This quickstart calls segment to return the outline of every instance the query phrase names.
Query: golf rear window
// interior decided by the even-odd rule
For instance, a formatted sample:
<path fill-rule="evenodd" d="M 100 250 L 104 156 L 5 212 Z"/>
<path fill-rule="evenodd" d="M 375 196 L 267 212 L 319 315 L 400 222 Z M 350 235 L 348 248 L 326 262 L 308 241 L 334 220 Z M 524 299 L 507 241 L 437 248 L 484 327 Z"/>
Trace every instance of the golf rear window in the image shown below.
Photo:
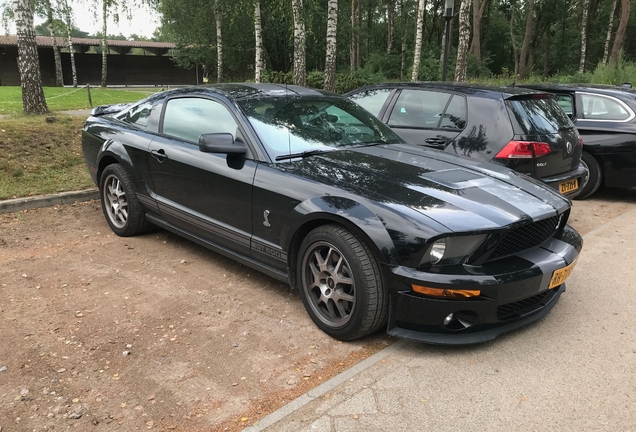
<path fill-rule="evenodd" d="M 538 95 L 539 97 L 518 98 L 505 100 L 508 108 L 513 125 L 515 134 L 535 135 L 546 134 L 553 134 L 558 133 L 561 128 L 569 128 L 572 126 L 570 120 L 558 103 L 551 97 L 540 97 L 543 95 Z"/>

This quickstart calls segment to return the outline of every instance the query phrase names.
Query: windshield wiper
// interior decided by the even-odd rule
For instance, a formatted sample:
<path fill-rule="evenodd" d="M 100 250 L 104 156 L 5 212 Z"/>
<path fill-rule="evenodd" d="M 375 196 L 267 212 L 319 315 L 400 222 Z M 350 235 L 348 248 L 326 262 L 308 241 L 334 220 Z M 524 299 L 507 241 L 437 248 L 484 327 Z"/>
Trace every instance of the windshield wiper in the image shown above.
<path fill-rule="evenodd" d="M 276 161 L 298 158 L 303 158 L 333 151 L 335 150 L 315 149 L 317 150 L 307 150 L 302 152 L 286 154 L 280 155 L 275 158 Z"/>

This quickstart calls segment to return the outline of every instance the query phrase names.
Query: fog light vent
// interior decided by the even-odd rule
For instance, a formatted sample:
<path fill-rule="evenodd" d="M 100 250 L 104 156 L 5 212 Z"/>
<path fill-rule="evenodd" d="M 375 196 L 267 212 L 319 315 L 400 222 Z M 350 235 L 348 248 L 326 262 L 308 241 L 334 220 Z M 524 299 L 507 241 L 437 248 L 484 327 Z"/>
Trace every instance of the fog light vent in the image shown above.
<path fill-rule="evenodd" d="M 444 319 L 444 326 L 447 326 L 453 319 L 454 315 L 455 314 L 451 313 Z"/>
<path fill-rule="evenodd" d="M 447 316 L 444 320 L 444 326 L 449 330 L 458 331 L 467 329 L 475 325 L 478 321 L 478 316 L 476 312 L 466 310 L 452 313 Z"/>

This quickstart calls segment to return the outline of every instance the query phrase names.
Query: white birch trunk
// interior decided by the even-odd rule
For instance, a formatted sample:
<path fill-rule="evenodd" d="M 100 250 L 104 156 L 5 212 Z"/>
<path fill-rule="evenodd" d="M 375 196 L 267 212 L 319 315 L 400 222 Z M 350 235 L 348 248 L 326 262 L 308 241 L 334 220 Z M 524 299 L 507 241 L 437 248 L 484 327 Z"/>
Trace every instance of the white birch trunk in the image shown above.
<path fill-rule="evenodd" d="M 30 8 L 29 0 L 13 0 L 13 8 L 17 33 L 18 51 L 18 64 L 22 93 L 23 108 L 25 113 L 30 114 L 43 114 L 48 112 L 47 106 L 43 91 L 33 20 L 33 12 Z"/>
<path fill-rule="evenodd" d="M 67 45 L 69 50 L 71 63 L 72 75 L 73 87 L 77 88 L 78 84 L 77 75 L 75 62 L 74 51 L 74 47 L 73 47 L 71 30 L 72 24 L 71 13 L 71 9 L 68 4 L 67 0 L 63 0 L 63 4 L 62 6 L 65 17 L 66 22 L 67 38 Z"/>
<path fill-rule="evenodd" d="M 328 0 L 328 9 L 327 32 L 326 41 L 327 45 L 326 50 L 325 76 L 324 81 L 324 89 L 330 91 L 336 92 L 336 58 L 337 36 L 338 1 L 339 0 Z"/>
<path fill-rule="evenodd" d="M 467 60 L 470 36 L 470 8 L 471 0 L 462 0 L 460 5 L 459 20 L 459 38 L 455 74 L 455 82 L 462 82 L 466 80 Z"/>
<path fill-rule="evenodd" d="M 255 83 L 262 83 L 263 67 L 263 49 L 262 30 L 261 15 L 260 4 L 260 0 L 256 0 L 255 3 L 254 21 L 255 29 Z"/>
<path fill-rule="evenodd" d="M 584 73 L 585 69 L 586 54 L 587 36 L 587 24 L 588 18 L 589 0 L 581 0 L 582 7 L 581 30 L 580 29 L 581 41 L 580 63 L 579 66 L 579 73 Z"/>
<path fill-rule="evenodd" d="M 353 71 L 356 67 L 356 49 L 355 36 L 357 32 L 356 27 L 356 0 L 351 0 L 351 28 L 350 51 L 350 66 Z"/>
<path fill-rule="evenodd" d="M 108 52 L 107 31 L 107 5 L 108 7 L 107 0 L 102 0 L 102 38 L 101 42 L 102 56 L 101 86 L 102 87 L 106 87 L 107 79 L 107 56 Z"/>
<path fill-rule="evenodd" d="M 416 31 L 415 46 L 413 66 L 412 74 L 411 79 L 412 82 L 418 81 L 419 71 L 421 56 L 422 43 L 423 23 L 425 0 L 419 0 L 418 11 L 417 9 Z"/>
<path fill-rule="evenodd" d="M 615 9 L 616 11 L 617 0 L 613 0 L 613 3 L 610 15 L 607 33 L 604 48 L 603 64 L 607 64 L 609 56 L 609 47 L 611 39 Z"/>
<path fill-rule="evenodd" d="M 214 10 L 216 25 L 216 37 L 217 59 L 217 82 L 220 83 L 223 81 L 223 48 L 222 29 L 221 0 L 216 0 L 214 6 Z"/>
<path fill-rule="evenodd" d="M 55 70 L 56 80 L 56 85 L 59 87 L 63 87 L 63 74 L 62 69 L 60 52 L 59 48 L 57 44 L 57 35 L 54 28 L 53 23 L 53 13 L 50 0 L 44 0 L 43 4 L 45 8 L 47 16 L 48 23 L 47 27 L 51 36 L 54 55 Z"/>
<path fill-rule="evenodd" d="M 515 66 L 514 69 L 514 74 L 517 74 L 519 69 L 519 49 L 514 32 L 515 5 L 513 4 L 511 7 L 511 14 L 509 30 L 510 30 L 511 44 L 513 48 L 513 53 Z"/>
<path fill-rule="evenodd" d="M 306 86 L 306 54 L 305 31 L 305 25 L 303 13 L 303 0 L 292 0 L 292 6 L 294 21 L 294 54 L 293 75 L 294 85 Z"/>
<path fill-rule="evenodd" d="M 387 54 L 391 53 L 394 40 L 394 27 L 395 5 L 395 0 L 388 0 L 387 3 Z"/>

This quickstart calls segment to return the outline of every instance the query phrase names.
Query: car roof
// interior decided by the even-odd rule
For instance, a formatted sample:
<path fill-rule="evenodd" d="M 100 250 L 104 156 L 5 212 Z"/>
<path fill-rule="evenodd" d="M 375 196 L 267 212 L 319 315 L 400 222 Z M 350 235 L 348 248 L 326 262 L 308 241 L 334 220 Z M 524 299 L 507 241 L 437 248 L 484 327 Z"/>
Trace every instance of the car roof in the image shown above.
<path fill-rule="evenodd" d="M 535 94 L 540 93 L 531 89 L 512 86 L 500 86 L 484 84 L 468 83 L 442 82 L 399 82 L 395 83 L 389 83 L 377 84 L 363 87 L 354 91 L 365 90 L 376 88 L 393 88 L 408 89 L 413 88 L 443 90 L 468 95 L 478 96 L 488 98 L 506 98 L 528 94 Z"/>
<path fill-rule="evenodd" d="M 257 98 L 278 97 L 311 96 L 317 97 L 332 96 L 340 96 L 334 93 L 318 89 L 313 89 L 292 85 L 264 83 L 221 83 L 208 85 L 187 87 L 171 90 L 164 93 L 165 97 L 172 97 L 176 95 L 213 95 L 221 94 L 234 101 Z"/>
<path fill-rule="evenodd" d="M 636 90 L 630 88 L 610 85 L 592 84 L 570 84 L 548 83 L 537 83 L 535 84 L 523 84 L 520 86 L 527 88 L 538 89 L 544 91 L 581 91 L 609 95 L 622 95 L 630 97 L 636 97 Z"/>

